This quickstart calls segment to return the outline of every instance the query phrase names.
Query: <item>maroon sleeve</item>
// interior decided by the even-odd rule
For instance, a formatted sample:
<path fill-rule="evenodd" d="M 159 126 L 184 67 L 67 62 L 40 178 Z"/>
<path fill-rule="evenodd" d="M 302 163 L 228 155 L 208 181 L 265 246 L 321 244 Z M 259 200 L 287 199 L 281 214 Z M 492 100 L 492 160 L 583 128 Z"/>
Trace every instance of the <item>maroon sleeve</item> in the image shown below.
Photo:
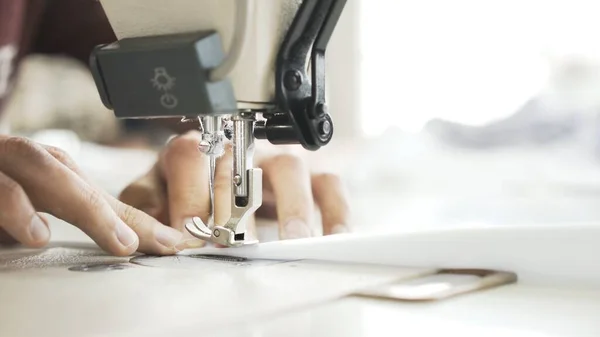
<path fill-rule="evenodd" d="M 87 64 L 90 53 L 96 45 L 114 42 L 116 38 L 100 2 L 96 0 L 51 0 L 46 7 L 43 17 L 38 28 L 38 32 L 32 47 L 32 52 L 48 54 L 60 54 L 73 57 Z"/>
<path fill-rule="evenodd" d="M 22 34 L 22 28 L 24 24 L 26 0 L 0 0 L 0 113 L 3 105 L 10 90 L 11 84 L 11 80 L 15 72 Z"/>
<path fill-rule="evenodd" d="M 0 0 L 0 113 L 10 91 L 12 80 L 18 68 L 18 61 L 27 54 L 34 53 L 57 54 L 73 57 L 87 64 L 88 56 L 95 45 L 116 41 L 108 20 L 98 0 Z"/>

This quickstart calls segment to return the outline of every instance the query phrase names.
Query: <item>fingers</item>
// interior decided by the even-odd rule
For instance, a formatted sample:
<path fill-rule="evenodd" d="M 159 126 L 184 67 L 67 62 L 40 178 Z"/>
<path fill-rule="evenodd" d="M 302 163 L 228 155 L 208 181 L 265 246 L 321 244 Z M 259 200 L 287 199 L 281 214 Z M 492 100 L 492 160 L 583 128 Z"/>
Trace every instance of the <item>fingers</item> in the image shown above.
<path fill-rule="evenodd" d="M 14 137 L 0 138 L 0 170 L 10 177 L 21 186 L 35 208 L 52 214 L 80 228 L 98 244 L 103 249 L 115 255 L 129 255 L 136 251 L 138 244 L 138 238 L 134 231 L 119 218 L 106 201 L 102 193 L 94 189 L 75 173 L 62 164 L 52 156 L 42 147 L 26 139 Z"/>
<path fill-rule="evenodd" d="M 324 235 L 339 234 L 349 232 L 348 225 L 350 209 L 348 201 L 344 187 L 339 177 L 332 174 L 319 174 L 312 176 L 311 181 L 312 189 L 315 201 L 319 208 L 321 213 Z"/>
<path fill-rule="evenodd" d="M 11 178 L 0 172 L 0 227 L 13 238 L 19 242 L 29 247 L 36 248 L 44 246 L 48 241 L 50 237 L 50 232 L 48 227 L 44 220 L 39 216 L 21 186 Z"/>
<path fill-rule="evenodd" d="M 275 197 L 277 206 L 277 215 L 280 226 L 280 237 L 283 239 L 292 239 L 309 237 L 313 235 L 310 225 L 314 212 L 314 205 L 309 172 L 302 160 L 292 155 L 283 154 L 263 161 L 261 166 Z"/>
<path fill-rule="evenodd" d="M 147 174 L 133 182 L 122 191 L 118 199 L 126 204 L 130 205 L 142 211 L 163 223 L 168 224 L 170 220 L 169 219 L 168 201 L 166 191 L 166 186 L 160 177 L 160 173 L 158 167 L 154 166 Z"/>
<path fill-rule="evenodd" d="M 134 229 L 140 238 L 140 251 L 148 254 L 167 255 L 189 248 L 197 248 L 205 245 L 204 241 L 194 238 L 184 230 L 173 228 L 163 224 L 169 223 L 169 216 L 168 201 L 163 181 L 159 177 L 159 171 L 156 166 L 145 176 L 133 183 L 121 193 L 120 201 L 108 196 L 109 203 L 121 218 L 124 221 Z M 135 208 L 142 208 L 143 212 Z"/>
<path fill-rule="evenodd" d="M 167 183 L 167 189 L 170 226 L 184 232 L 185 220 L 197 216 L 206 222 L 210 213 L 208 166 L 207 157 L 198 150 L 198 145 L 201 139 L 200 132 L 194 131 L 173 139 L 161 155 L 159 161 L 159 167 L 163 178 Z"/>
<path fill-rule="evenodd" d="M 170 255 L 189 247 L 183 232 L 164 225 L 149 215 L 110 196 L 107 196 L 109 203 L 122 220 L 126 223 L 136 232 L 140 239 L 139 251 L 147 254 L 160 255 Z"/>
<path fill-rule="evenodd" d="M 159 255 L 170 255 L 187 247 L 183 239 L 183 233 L 174 229 L 164 225 L 151 216 L 131 206 L 132 205 L 144 207 L 148 209 L 165 209 L 166 202 L 162 185 L 159 179 L 157 179 L 157 171 L 154 167 L 148 174 L 128 187 L 122 194 L 131 204 L 128 205 L 105 193 L 104 197 L 119 218 L 135 231 L 139 238 L 139 243 L 138 250 L 143 253 Z M 45 147 L 47 151 L 64 165 L 79 175 L 83 175 L 73 160 L 60 149 L 49 147 Z"/>

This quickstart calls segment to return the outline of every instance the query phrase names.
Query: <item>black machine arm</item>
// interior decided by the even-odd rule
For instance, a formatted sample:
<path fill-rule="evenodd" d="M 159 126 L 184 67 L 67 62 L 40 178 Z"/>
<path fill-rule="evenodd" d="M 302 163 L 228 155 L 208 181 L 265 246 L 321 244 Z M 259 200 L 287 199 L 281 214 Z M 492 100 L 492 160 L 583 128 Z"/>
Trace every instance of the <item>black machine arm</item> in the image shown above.
<path fill-rule="evenodd" d="M 288 32 L 282 44 L 277 58 L 275 82 L 277 110 L 273 113 L 265 114 L 266 123 L 257 127 L 254 134 L 258 138 L 265 138 L 274 144 L 301 144 L 304 148 L 314 151 L 329 143 L 333 134 L 333 123 L 328 113 L 325 96 L 325 50 L 345 5 L 347 0 L 304 0 L 301 5 Z M 308 76 L 309 64 L 311 70 Z"/>

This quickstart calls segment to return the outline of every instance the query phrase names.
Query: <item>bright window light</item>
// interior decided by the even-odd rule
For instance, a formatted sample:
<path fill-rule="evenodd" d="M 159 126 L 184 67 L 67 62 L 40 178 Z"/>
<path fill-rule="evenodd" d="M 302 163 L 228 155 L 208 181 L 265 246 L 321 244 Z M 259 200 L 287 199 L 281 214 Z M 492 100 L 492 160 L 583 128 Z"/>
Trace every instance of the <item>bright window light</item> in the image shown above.
<path fill-rule="evenodd" d="M 560 55 L 572 53 L 594 53 L 600 46 L 596 36 L 600 29 L 600 21 L 594 17 L 600 7 L 600 3 L 592 0 L 503 0 L 491 1 L 469 0 L 423 0 L 417 1 L 395 0 L 361 0 L 362 86 L 362 131 L 368 136 L 377 136 L 392 126 L 407 132 L 418 132 L 431 118 L 442 118 L 473 125 L 481 124 L 510 115 L 543 88 L 552 67 Z"/>

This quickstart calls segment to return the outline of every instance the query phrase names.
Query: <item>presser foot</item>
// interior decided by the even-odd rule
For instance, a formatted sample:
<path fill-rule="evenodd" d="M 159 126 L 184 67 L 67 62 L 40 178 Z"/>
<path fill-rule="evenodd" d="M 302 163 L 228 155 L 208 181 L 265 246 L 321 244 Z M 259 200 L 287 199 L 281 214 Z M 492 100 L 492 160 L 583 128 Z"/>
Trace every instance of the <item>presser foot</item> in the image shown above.
<path fill-rule="evenodd" d="M 237 247 L 259 243 L 258 240 L 246 240 L 246 233 L 236 233 L 230 229 L 222 226 L 216 226 L 212 229 L 205 225 L 200 218 L 194 217 L 191 223 L 186 224 L 186 229 L 194 236 L 202 240 L 229 247 Z"/>
<path fill-rule="evenodd" d="M 223 226 L 216 225 L 211 229 L 198 217 L 192 218 L 192 222 L 185 225 L 186 228 L 191 235 L 202 240 L 228 247 L 239 247 L 258 243 L 258 240 L 248 238 L 246 227 L 247 218 L 253 214 L 262 204 L 262 170 L 258 169 L 247 169 L 248 187 L 248 196 L 243 199 L 243 204 L 240 204 L 240 199 L 232 193 L 232 203 L 231 216 L 227 223 Z"/>

